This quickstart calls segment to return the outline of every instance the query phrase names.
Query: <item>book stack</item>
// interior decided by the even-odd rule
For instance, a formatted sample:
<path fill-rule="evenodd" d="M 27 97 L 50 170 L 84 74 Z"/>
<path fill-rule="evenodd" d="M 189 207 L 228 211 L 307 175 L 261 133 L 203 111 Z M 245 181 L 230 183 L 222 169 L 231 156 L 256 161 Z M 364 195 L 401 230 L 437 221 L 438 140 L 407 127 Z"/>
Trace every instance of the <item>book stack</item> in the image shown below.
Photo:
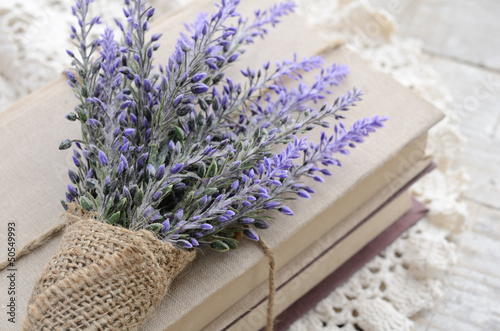
<path fill-rule="evenodd" d="M 274 308 L 277 318 L 277 329 L 284 329 L 389 244 L 425 214 L 426 208 L 411 198 L 407 188 L 433 168 L 432 159 L 425 152 L 427 141 L 427 131 L 444 117 L 440 112 L 389 77 L 371 68 L 369 64 L 344 47 L 337 47 L 338 42 L 327 39 L 298 17 L 286 17 L 259 45 L 250 46 L 241 61 L 228 75 L 232 78 L 240 76 L 239 69 L 249 67 L 257 68 L 267 60 L 276 61 L 293 57 L 295 51 L 300 56 L 322 55 L 326 65 L 336 63 L 349 65 L 351 72 L 327 102 L 333 103 L 335 98 L 354 86 L 364 89 L 365 99 L 347 115 L 349 125 L 356 119 L 378 115 L 389 116 L 386 127 L 369 138 L 348 156 L 340 158 L 344 167 L 331 170 L 334 174 L 323 183 L 308 183 L 316 192 L 311 200 L 297 200 L 290 205 L 296 214 L 292 217 L 277 214 L 270 229 L 258 233 L 273 250 L 276 261 L 276 281 L 277 289 Z M 175 282 L 169 294 L 141 330 L 258 330 L 265 325 L 268 293 L 268 260 L 255 243 L 244 242 L 238 250 L 225 254 L 207 251 Z M 183 8 L 158 24 L 156 28 L 169 39 L 181 22 L 190 21 L 200 9 L 210 10 L 211 1 L 200 1 Z M 267 1 L 242 1 L 240 10 L 244 16 L 251 16 L 254 9 L 270 6 Z M 312 140 L 319 140 L 320 130 L 309 135 Z"/>
<path fill-rule="evenodd" d="M 276 261 L 276 299 L 274 308 L 278 329 L 285 329 L 289 324 L 331 291 L 425 214 L 425 208 L 411 198 L 407 188 L 432 168 L 432 158 L 426 154 L 427 131 L 444 117 L 440 112 L 392 79 L 374 69 L 357 55 L 320 34 L 295 15 L 287 18 L 263 41 L 249 48 L 239 64 L 227 76 L 240 77 L 239 68 L 258 67 L 269 60 L 273 62 L 292 58 L 295 52 L 300 56 L 322 55 L 327 65 L 336 63 L 349 65 L 351 72 L 327 102 L 332 103 L 335 97 L 356 86 L 365 90 L 364 100 L 348 114 L 345 124 L 349 125 L 356 119 L 378 115 L 390 117 L 385 127 L 357 147 L 349 157 L 339 156 L 343 166 L 332 170 L 333 176 L 327 177 L 325 183 L 308 183 L 316 192 L 311 200 L 298 199 L 290 205 L 295 213 L 293 217 L 274 214 L 275 218 L 270 229 L 258 233 L 273 251 Z M 3 212 L 2 224 L 16 223 L 17 248 L 55 224 L 61 211 L 57 201 L 63 196 L 67 182 L 66 169 L 71 166 L 71 156 L 56 149 L 62 138 L 78 137 L 79 125 L 69 126 L 63 115 L 75 106 L 72 93 L 62 76 L 49 85 L 0 113 L 0 159 L 0 196 L 0 208 Z M 193 264 L 174 281 L 171 290 L 141 329 L 145 331 L 168 330 L 258 330 L 265 325 L 268 292 L 267 283 L 269 270 L 267 258 L 255 243 L 243 240 L 238 250 L 225 253 L 203 250 Z M 17 316 L 20 326 L 34 282 L 55 250 L 58 239 L 52 241 L 16 263 L 16 268 L 24 273 L 18 279 Z M 163 33 L 163 50 L 157 53 L 157 61 L 165 63 L 175 40 L 184 22 L 193 20 L 199 12 L 213 10 L 213 0 L 199 0 L 156 22 L 153 30 Z M 243 16 L 251 16 L 254 9 L 268 7 L 270 2 L 263 0 L 243 0 L 240 9 Z M 319 140 L 320 131 L 311 133 L 311 140 Z M 6 231 L 0 231 L 0 241 L 5 242 Z M 6 279 L 5 270 L 0 273 L 0 279 Z"/>

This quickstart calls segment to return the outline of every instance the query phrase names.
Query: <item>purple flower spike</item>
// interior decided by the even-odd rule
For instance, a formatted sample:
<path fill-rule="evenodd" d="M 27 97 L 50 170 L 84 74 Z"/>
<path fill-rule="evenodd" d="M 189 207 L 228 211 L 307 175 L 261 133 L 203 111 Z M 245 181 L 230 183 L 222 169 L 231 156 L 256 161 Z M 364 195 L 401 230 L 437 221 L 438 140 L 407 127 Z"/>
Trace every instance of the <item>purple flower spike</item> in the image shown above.
<path fill-rule="evenodd" d="M 105 153 L 101 150 L 99 150 L 99 158 L 102 165 L 107 165 L 108 163 L 108 159 Z"/>
<path fill-rule="evenodd" d="M 209 88 L 208 86 L 202 83 L 195 83 L 191 88 L 191 92 L 194 94 L 201 94 L 207 92 Z"/>

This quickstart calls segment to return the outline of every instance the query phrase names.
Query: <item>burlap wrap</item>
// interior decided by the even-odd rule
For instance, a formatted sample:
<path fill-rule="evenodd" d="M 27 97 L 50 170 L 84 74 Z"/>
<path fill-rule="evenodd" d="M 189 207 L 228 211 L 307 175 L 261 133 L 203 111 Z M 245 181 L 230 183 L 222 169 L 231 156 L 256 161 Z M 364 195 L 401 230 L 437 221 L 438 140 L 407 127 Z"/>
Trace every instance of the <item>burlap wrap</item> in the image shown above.
<path fill-rule="evenodd" d="M 48 263 L 36 283 L 28 307 L 28 315 L 24 322 L 24 330 L 136 330 L 146 319 L 166 294 L 171 282 L 195 257 L 195 251 L 184 251 L 157 239 L 150 232 L 143 230 L 137 232 L 88 219 L 81 219 L 67 227 L 59 245 L 57 252 Z"/>

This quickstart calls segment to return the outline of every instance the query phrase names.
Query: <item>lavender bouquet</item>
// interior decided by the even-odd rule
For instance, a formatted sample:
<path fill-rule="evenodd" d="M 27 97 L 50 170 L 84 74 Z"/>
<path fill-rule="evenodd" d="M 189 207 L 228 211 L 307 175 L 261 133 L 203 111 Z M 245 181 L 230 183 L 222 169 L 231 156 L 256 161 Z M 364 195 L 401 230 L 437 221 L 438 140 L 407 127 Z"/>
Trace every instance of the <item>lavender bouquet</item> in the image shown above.
<path fill-rule="evenodd" d="M 67 71 L 68 83 L 74 91 L 79 103 L 65 118 L 81 122 L 82 138 L 73 140 L 63 140 L 59 149 L 73 148 L 73 158 L 76 168 L 68 170 L 70 182 L 63 206 L 68 210 L 68 225 L 57 252 L 47 266 L 34 289 L 25 326 L 29 330 L 81 328 L 112 329 L 137 329 L 167 292 L 170 283 L 195 257 L 195 248 L 205 246 L 220 252 L 236 249 L 241 236 L 259 242 L 258 229 L 267 229 L 274 209 L 288 216 L 294 213 L 285 203 L 292 194 L 308 200 L 314 191 L 300 181 L 304 175 L 322 183 L 323 177 L 331 175 L 328 166 L 341 166 L 334 153 L 348 154 L 350 148 L 383 125 L 386 117 L 363 118 L 348 129 L 339 121 L 328 134 L 323 131 L 320 142 L 311 142 L 298 136 L 318 126 L 329 128 L 328 117 L 340 119 L 363 95 L 356 87 L 334 101 L 333 105 L 320 105 L 321 100 L 348 74 L 348 67 L 340 65 L 324 66 L 321 58 L 291 59 L 273 65 L 266 63 L 258 69 L 241 69 L 241 77 L 226 77 L 225 70 L 243 55 L 245 47 L 266 34 L 268 29 L 296 8 L 292 2 L 283 2 L 264 11 L 256 11 L 252 19 L 241 17 L 236 10 L 240 0 L 222 0 L 213 15 L 200 14 L 176 42 L 175 50 L 165 65 L 153 65 L 153 57 L 162 34 L 146 34 L 155 8 L 148 7 L 145 0 L 125 0 L 125 23 L 115 19 L 119 36 L 108 26 L 98 39 L 90 40 L 91 29 L 100 22 L 100 17 L 88 18 L 89 0 L 77 0 L 72 10 L 78 22 L 71 34 L 79 52 L 66 51 L 72 59 L 74 71 Z M 320 71 L 311 87 L 302 82 L 301 72 Z M 290 89 L 284 82 L 297 80 L 296 88 Z"/>

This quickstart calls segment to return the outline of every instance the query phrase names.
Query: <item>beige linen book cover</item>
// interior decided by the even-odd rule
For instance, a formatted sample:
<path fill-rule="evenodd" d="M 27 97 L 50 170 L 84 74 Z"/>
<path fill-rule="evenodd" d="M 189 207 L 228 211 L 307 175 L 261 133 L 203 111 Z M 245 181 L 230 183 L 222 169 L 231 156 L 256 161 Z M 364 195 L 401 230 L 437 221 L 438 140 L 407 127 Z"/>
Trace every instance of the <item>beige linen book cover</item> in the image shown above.
<path fill-rule="evenodd" d="M 335 215 L 339 223 L 346 215 L 331 214 L 332 203 L 349 194 L 356 184 L 370 177 L 387 189 L 387 180 L 406 176 L 397 156 L 416 139 L 424 134 L 442 115 L 429 105 L 382 74 L 374 71 L 362 60 L 343 48 L 330 54 L 327 63 L 335 61 L 349 64 L 353 73 L 337 91 L 345 91 L 355 84 L 366 91 L 365 100 L 348 116 L 356 118 L 378 114 L 392 116 L 386 127 L 359 146 L 351 156 L 342 160 L 345 167 L 335 169 L 335 174 L 317 189 L 314 200 L 294 202 L 295 217 L 278 217 L 271 229 L 260 233 L 273 248 L 284 247 L 281 251 L 277 250 L 278 266 L 282 266 L 325 232 L 324 228 L 306 225 L 313 220 L 327 220 Z M 15 223 L 16 246 L 20 248 L 23 244 L 60 221 L 59 216 L 62 210 L 58 201 L 63 197 L 67 181 L 67 168 L 72 167 L 71 154 L 59 151 L 57 147 L 62 139 L 79 137 L 79 126 L 64 119 L 64 114 L 71 110 L 75 103 L 71 90 L 66 87 L 65 78 L 61 77 L 50 84 L 0 113 L 0 211 L 0 243 L 7 243 L 7 224 Z M 244 241 L 238 251 L 226 255 L 204 250 L 193 265 L 181 275 L 166 298 L 142 330 L 163 330 L 187 315 L 196 323 L 195 307 L 211 298 L 213 319 L 226 309 L 230 302 L 219 305 L 220 297 L 213 296 L 223 287 L 235 279 L 245 286 L 237 288 L 235 298 L 240 298 L 267 278 L 266 260 L 256 246 Z M 294 49 L 300 56 L 318 54 L 329 45 L 296 17 L 283 19 L 283 24 L 273 31 L 266 41 L 249 48 L 244 60 L 256 67 L 267 59 L 280 60 L 284 57 L 292 58 Z M 18 330 L 26 313 L 27 302 L 35 281 L 45 264 L 56 250 L 58 237 L 16 263 L 16 324 L 12 325 L 5 319 L 0 319 L 0 329 Z M 164 32 L 164 45 L 173 41 L 181 27 L 181 22 L 193 19 L 199 10 L 212 11 L 212 1 L 197 1 L 196 3 L 177 12 L 166 20 L 157 22 L 154 30 Z M 269 6 L 269 1 L 242 1 L 242 11 L 249 16 L 252 9 Z M 379 191 L 379 187 L 370 192 L 361 189 L 358 203 L 362 204 Z M 8 270 L 0 271 L 0 289 L 6 289 Z M 392 160 L 397 167 L 380 173 L 381 168 Z M 0 302 L 2 309 L 6 310 L 5 291 L 1 291 Z M 158 56 L 161 62 L 166 63 L 167 46 Z M 0 251 L 0 259 L 6 259 L 7 249 L 5 244 Z M 255 273 L 246 272 L 258 266 Z M 415 153 L 422 153 L 423 145 Z M 414 151 L 410 151 L 405 157 L 410 157 Z M 332 227 L 337 223 L 333 222 L 326 227 Z M 310 233 L 304 236 L 306 228 Z"/>

